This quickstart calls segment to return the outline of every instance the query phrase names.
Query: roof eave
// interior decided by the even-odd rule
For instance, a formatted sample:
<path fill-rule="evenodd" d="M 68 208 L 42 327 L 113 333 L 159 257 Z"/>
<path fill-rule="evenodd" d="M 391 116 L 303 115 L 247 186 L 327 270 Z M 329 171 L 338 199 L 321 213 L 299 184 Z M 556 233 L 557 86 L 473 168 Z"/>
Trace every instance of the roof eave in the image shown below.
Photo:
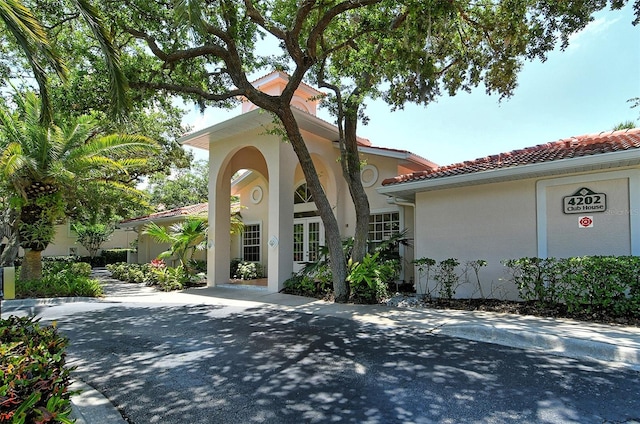
<path fill-rule="evenodd" d="M 417 192 L 421 192 L 492 183 L 581 172 L 618 167 L 634 166 L 640 164 L 640 149 L 635 149 L 588 156 L 511 167 L 437 178 L 403 182 L 380 187 L 376 189 L 381 195 L 397 196 L 405 198 L 414 199 Z"/>
<path fill-rule="evenodd" d="M 272 120 L 271 116 L 260 109 L 250 111 L 213 125 L 191 133 L 184 135 L 177 140 L 179 144 L 200 148 L 205 150 L 209 150 L 209 144 L 219 139 L 226 138 L 266 124 Z"/>
<path fill-rule="evenodd" d="M 429 160 L 408 151 L 393 150 L 372 146 L 358 146 L 358 151 L 361 153 L 375 155 L 403 161 L 418 165 L 422 167 L 435 168 L 437 165 Z M 334 142 L 334 146 L 338 149 L 338 142 Z"/>

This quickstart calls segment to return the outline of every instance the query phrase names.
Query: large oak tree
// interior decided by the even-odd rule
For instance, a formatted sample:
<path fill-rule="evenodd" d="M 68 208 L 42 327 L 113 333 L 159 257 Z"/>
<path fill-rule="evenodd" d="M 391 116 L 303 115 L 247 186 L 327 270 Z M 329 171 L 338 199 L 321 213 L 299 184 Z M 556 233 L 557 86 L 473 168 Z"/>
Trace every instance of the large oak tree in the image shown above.
<path fill-rule="evenodd" d="M 366 231 L 363 221 L 368 218 L 365 195 L 359 179 L 359 164 L 355 134 L 360 109 L 366 96 L 382 96 L 398 108 L 408 101 L 427 103 L 443 92 L 453 94 L 484 82 L 488 89 L 507 95 L 513 90 L 522 59 L 542 57 L 559 42 L 565 45 L 570 34 L 587 26 L 593 13 L 609 5 L 615 8 L 626 3 L 621 0 L 608 1 L 460 0 L 305 0 L 220 1 L 180 0 L 174 3 L 136 0 L 112 0 L 102 2 L 104 12 L 113 23 L 122 47 L 123 61 L 136 70 L 128 75 L 131 87 L 142 92 L 150 90 L 172 93 L 197 102 L 201 105 L 227 105 L 240 95 L 275 115 L 298 157 L 308 185 L 326 228 L 336 299 L 344 302 L 349 296 L 345 282 L 347 270 L 338 226 L 292 112 L 290 102 L 296 89 L 317 65 L 316 78 L 325 86 L 334 88 L 338 102 L 338 116 L 342 134 L 340 138 L 344 169 L 352 196 L 359 210 L 357 235 L 360 239 L 360 256 Z M 254 74 L 275 69 L 286 69 L 291 76 L 281 95 L 273 96 L 260 92 L 250 82 Z M 279 52 L 263 51 L 260 39 L 265 38 L 278 41 Z"/>

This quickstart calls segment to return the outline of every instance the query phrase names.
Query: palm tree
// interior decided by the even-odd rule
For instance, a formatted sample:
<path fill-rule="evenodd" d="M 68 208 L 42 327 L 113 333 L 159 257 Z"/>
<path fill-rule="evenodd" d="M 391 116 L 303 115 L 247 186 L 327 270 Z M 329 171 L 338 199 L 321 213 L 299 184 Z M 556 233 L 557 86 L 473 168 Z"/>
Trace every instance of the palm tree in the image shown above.
<path fill-rule="evenodd" d="M 125 195 L 142 195 L 138 190 L 120 182 L 130 167 L 139 165 L 145 161 L 144 156 L 156 151 L 156 143 L 146 137 L 114 134 L 102 136 L 93 118 L 86 116 L 72 119 L 65 125 L 58 126 L 53 123 L 44 123 L 40 120 L 41 102 L 34 93 L 27 93 L 24 97 L 16 96 L 19 113 L 12 113 L 4 107 L 0 107 L 0 181 L 14 196 L 14 203 L 19 208 L 18 229 L 20 244 L 26 251 L 21 273 L 21 279 L 41 279 L 41 253 L 53 239 L 55 222 L 65 216 L 67 203 L 76 196 L 78 190 L 90 187 L 110 186 L 119 190 Z M 119 159 L 125 157 L 132 159 Z"/>
<path fill-rule="evenodd" d="M 171 244 L 169 250 L 161 253 L 158 258 L 175 257 L 183 268 L 189 273 L 192 273 L 190 263 L 195 250 L 203 250 L 206 244 L 208 227 L 207 226 L 206 219 L 197 217 L 188 217 L 183 221 L 170 226 L 169 229 L 159 226 L 153 222 L 149 222 L 142 233 L 148 235 L 158 242 Z"/>
<path fill-rule="evenodd" d="M 39 88 L 42 105 L 40 118 L 43 123 L 50 122 L 52 118 L 45 65 L 50 66 L 60 78 L 65 79 L 67 71 L 63 61 L 52 47 L 44 29 L 31 10 L 18 0 L 0 0 L 0 20 L 8 31 L 17 42 L 30 65 Z M 85 0 L 72 0 L 72 6 L 77 10 L 91 30 L 94 36 L 100 45 L 109 71 L 111 86 L 110 90 L 112 103 L 112 111 L 116 114 L 127 110 L 127 105 L 125 92 L 128 84 L 120 65 L 119 55 L 113 46 L 111 37 L 105 29 L 98 10 Z"/>

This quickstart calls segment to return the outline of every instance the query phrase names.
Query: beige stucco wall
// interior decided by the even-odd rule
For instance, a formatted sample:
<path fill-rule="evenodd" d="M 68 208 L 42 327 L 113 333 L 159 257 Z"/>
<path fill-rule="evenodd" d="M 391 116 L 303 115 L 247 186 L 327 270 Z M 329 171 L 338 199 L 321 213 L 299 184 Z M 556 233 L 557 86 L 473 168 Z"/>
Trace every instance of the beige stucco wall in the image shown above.
<path fill-rule="evenodd" d="M 140 234 L 138 238 L 137 259 L 137 263 L 143 264 L 144 263 L 148 263 L 155 259 L 163 252 L 169 250 L 170 245 L 165 243 L 159 243 L 153 240 L 150 236 L 143 234 L 143 226 L 139 226 L 137 229 Z M 198 260 L 206 260 L 206 252 L 203 250 L 198 250 L 193 254 L 193 259 Z M 167 228 L 179 221 L 177 220 L 158 223 L 159 226 Z M 169 259 L 165 259 L 165 262 L 171 266 L 177 266 L 178 262 L 175 260 Z M 133 230 L 131 233 L 136 234 Z"/>
<path fill-rule="evenodd" d="M 630 226 L 629 216 L 624 214 L 612 214 L 611 211 L 623 211 L 629 209 L 629 188 L 628 179 L 623 178 L 600 181 L 577 182 L 549 187 L 545 187 L 547 223 L 547 257 L 565 257 L 591 255 L 629 255 L 631 251 Z M 563 203 L 563 197 L 572 195 L 584 187 L 598 193 L 606 193 L 607 210 L 602 212 L 587 212 L 572 214 L 565 214 L 562 207 Z M 583 216 L 590 216 L 593 220 L 593 228 L 579 228 L 578 219 Z"/>
<path fill-rule="evenodd" d="M 517 298 L 517 288 L 509 282 L 505 267 L 501 263 L 504 259 L 527 257 L 568 257 L 588 255 L 621 255 L 638 254 L 640 240 L 632 239 L 640 237 L 640 221 L 637 216 L 639 208 L 633 205 L 640 204 L 640 193 L 635 187 L 640 187 L 640 170 L 632 168 L 620 169 L 480 185 L 422 192 L 416 194 L 416 258 L 427 257 L 439 261 L 449 258 L 456 258 L 462 263 L 483 258 L 489 265 L 481 270 L 480 276 L 485 296 Z M 564 214 L 563 199 L 584 187 L 607 196 L 606 211 Z M 458 297 L 479 296 L 473 272 L 461 277 L 463 282 L 467 277 L 472 283 L 461 285 L 456 293 Z M 591 216 L 594 222 L 593 228 L 578 228 L 579 216 Z M 425 292 L 424 278 L 419 285 L 420 291 Z M 462 275 L 463 266 L 457 272 Z"/>
<path fill-rule="evenodd" d="M 242 221 L 246 224 L 261 224 L 261 263 L 266 276 L 268 260 L 268 250 L 266 233 L 268 220 L 269 188 L 267 180 L 260 174 L 256 172 L 252 174 L 250 179 L 242 184 L 237 191 L 232 190 L 232 194 L 239 196 L 240 200 Z M 231 237 L 231 243 L 230 250 L 231 258 L 242 258 L 242 235 L 236 235 Z"/>
<path fill-rule="evenodd" d="M 415 242 L 416 258 L 428 257 L 440 261 L 449 258 L 457 258 L 462 265 L 468 261 L 482 259 L 488 261 L 488 266 L 482 269 L 480 276 L 485 296 L 514 298 L 517 294 L 517 290 L 505 281 L 506 274 L 501 261 L 505 259 L 536 255 L 536 193 L 535 179 L 416 193 L 416 238 Z M 457 290 L 457 296 L 466 297 L 477 295 L 474 275 L 468 275 L 475 284 L 464 284 Z M 419 281 L 420 292 L 424 292 L 424 281 Z"/>
<path fill-rule="evenodd" d="M 88 251 L 76 242 L 76 237 L 67 223 L 56 225 L 56 234 L 53 241 L 42 253 L 43 256 L 65 256 L 70 254 L 70 248 L 76 248 L 79 256 L 88 256 Z M 103 244 L 102 249 L 127 248 L 131 248 L 130 243 L 136 239 L 136 233 L 120 229 L 116 229 L 108 241 Z M 24 254 L 21 250 L 20 254 Z"/>

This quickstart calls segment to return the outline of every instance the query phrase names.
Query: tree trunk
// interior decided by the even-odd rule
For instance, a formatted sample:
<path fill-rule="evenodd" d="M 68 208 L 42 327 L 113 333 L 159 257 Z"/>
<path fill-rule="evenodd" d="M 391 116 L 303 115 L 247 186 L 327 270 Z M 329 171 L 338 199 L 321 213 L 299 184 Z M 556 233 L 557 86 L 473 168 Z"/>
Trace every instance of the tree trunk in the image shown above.
<path fill-rule="evenodd" d="M 0 267 L 13 267 L 17 258 L 19 250 L 19 241 L 16 232 L 8 238 L 8 243 L 4 247 L 0 256 Z"/>
<path fill-rule="evenodd" d="M 349 298 L 349 289 L 346 282 L 347 272 L 347 265 L 342 246 L 342 239 L 337 221 L 330 204 L 322 187 L 310 154 L 304 141 L 290 106 L 279 109 L 278 115 L 284 127 L 290 142 L 297 156 L 306 180 L 307 186 L 311 192 L 326 230 L 327 245 L 329 252 L 331 269 L 336 302 L 346 302 Z"/>
<path fill-rule="evenodd" d="M 346 160 L 341 161 L 344 175 L 348 185 L 351 197 L 354 203 L 356 215 L 356 225 L 354 237 L 354 243 L 351 255 L 353 262 L 361 262 L 367 252 L 367 242 L 369 229 L 370 209 L 367 195 L 362 184 L 360 169 L 360 160 L 357 143 L 357 104 L 356 109 L 345 115 L 345 144 Z"/>
<path fill-rule="evenodd" d="M 18 233 L 16 224 L 17 222 L 17 210 L 8 207 L 0 216 L 0 242 L 5 238 L 7 239 L 7 243 L 2 245 L 2 249 L 0 249 L 0 267 L 5 267 L 14 266 L 14 263 L 18 255 L 19 243 Z"/>
<path fill-rule="evenodd" d="M 38 280 L 42 278 L 42 271 L 41 252 L 43 251 L 30 249 L 25 249 L 24 257 L 23 262 L 21 268 L 20 276 L 20 280 L 26 281 L 29 280 Z"/>

